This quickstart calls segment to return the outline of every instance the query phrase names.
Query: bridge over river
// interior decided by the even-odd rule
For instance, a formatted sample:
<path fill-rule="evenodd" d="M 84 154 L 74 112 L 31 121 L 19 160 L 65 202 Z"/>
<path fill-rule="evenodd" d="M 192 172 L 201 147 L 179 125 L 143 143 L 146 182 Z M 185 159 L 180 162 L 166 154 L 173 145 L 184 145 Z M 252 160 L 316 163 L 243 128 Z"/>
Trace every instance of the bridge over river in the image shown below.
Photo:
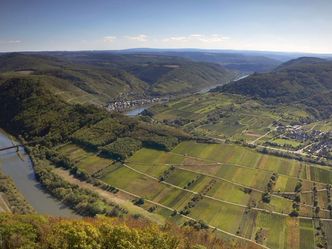
<path fill-rule="evenodd" d="M 40 184 L 36 179 L 30 158 L 25 152 L 23 147 L 28 144 L 15 144 L 4 131 L 0 129 L 0 170 L 6 175 L 12 178 L 17 188 L 36 211 L 41 214 L 65 217 L 78 217 L 74 213 L 43 190 Z"/>

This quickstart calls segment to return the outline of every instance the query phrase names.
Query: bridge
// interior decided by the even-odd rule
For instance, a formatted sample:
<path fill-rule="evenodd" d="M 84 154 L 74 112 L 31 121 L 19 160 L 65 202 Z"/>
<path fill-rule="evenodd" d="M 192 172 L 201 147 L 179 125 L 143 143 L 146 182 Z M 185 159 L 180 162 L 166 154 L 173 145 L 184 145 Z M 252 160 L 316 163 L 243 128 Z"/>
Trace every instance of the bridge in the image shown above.
<path fill-rule="evenodd" d="M 0 152 L 3 151 L 5 151 L 11 149 L 16 148 L 16 152 L 17 150 L 18 152 L 20 147 L 25 147 L 26 145 L 38 143 L 38 141 L 39 141 L 41 140 L 38 140 L 34 141 L 26 142 L 22 144 L 14 144 L 10 146 L 6 147 L 0 148 Z"/>
<path fill-rule="evenodd" d="M 24 145 L 22 144 L 16 144 L 18 145 L 13 145 L 8 147 L 0 148 L 0 152 L 3 151 L 11 149 L 16 148 L 16 151 L 19 151 L 19 147 L 24 147 Z"/>

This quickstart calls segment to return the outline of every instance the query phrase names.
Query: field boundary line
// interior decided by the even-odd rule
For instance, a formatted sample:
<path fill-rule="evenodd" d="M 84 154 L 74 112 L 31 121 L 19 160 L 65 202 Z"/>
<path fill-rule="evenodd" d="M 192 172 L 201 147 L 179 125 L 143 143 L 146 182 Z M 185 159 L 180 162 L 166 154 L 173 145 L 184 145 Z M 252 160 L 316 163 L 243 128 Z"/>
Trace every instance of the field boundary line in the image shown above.
<path fill-rule="evenodd" d="M 201 194 L 198 192 L 193 191 L 191 190 L 185 189 L 176 185 L 170 183 L 165 181 L 160 181 L 159 179 L 145 173 L 135 169 L 125 164 L 122 164 L 126 167 L 134 171 L 139 174 L 141 174 L 152 179 L 164 184 L 181 190 L 187 192 L 198 195 L 200 195 L 206 198 L 214 200 L 220 202 L 228 204 L 245 208 L 247 208 L 247 206 L 242 204 L 239 204 L 223 200 L 210 196 Z"/>
<path fill-rule="evenodd" d="M 250 239 L 236 235 L 232 233 L 225 231 L 221 229 L 208 224 L 209 227 L 218 231 L 237 238 L 242 239 L 255 244 L 262 247 L 266 249 L 270 249 L 270 248 L 260 244 Z M 146 176 L 155 180 L 159 181 L 159 179 L 139 171 L 129 166 L 124 164 L 124 166 L 138 173 Z M 172 211 L 176 210 L 169 207 L 159 203 L 146 199 L 145 200 L 147 201 L 158 206 L 160 206 Z M 181 214 L 179 214 L 183 217 L 197 222 L 197 220 L 191 217 Z M 178 186 L 165 182 L 164 183 L 166 184 L 180 189 L 182 190 L 186 190 Z M 130 192 L 124 190 L 124 191 L 119 188 L 118 187 L 119 190 L 129 194 L 131 194 Z M 132 194 L 133 197 L 134 196 L 138 198 L 140 198 L 141 197 L 135 194 Z M 197 192 L 188 190 L 188 192 L 199 194 Z M 207 197 L 209 196 L 204 196 L 204 195 L 202 196 Z"/>
<path fill-rule="evenodd" d="M 240 186 L 244 188 L 248 188 L 253 190 L 257 192 L 264 193 L 264 191 L 248 186 L 240 184 L 240 183 L 233 182 L 224 178 L 218 176 L 214 176 L 209 174 L 204 173 L 200 173 L 196 171 L 191 170 L 176 166 L 176 165 L 171 164 L 173 166 L 176 168 L 186 171 L 198 174 L 209 177 L 221 180 L 229 183 L 235 185 Z M 271 193 L 273 194 L 270 195 L 280 199 L 283 199 L 290 200 L 286 198 L 276 194 Z M 308 204 L 301 203 L 300 205 L 313 208 L 313 206 Z M 297 194 L 294 192 L 281 192 L 281 194 L 293 194 Z M 321 192 L 326 191 L 326 189 L 325 189 L 321 189 L 316 191 Z M 303 193 L 310 193 L 313 191 L 303 191 L 305 192 L 300 192 Z M 323 211 L 327 212 L 330 210 L 326 209 L 320 209 Z M 170 165 L 170 164 L 166 164 L 166 165 Z"/>
<path fill-rule="evenodd" d="M 223 230 L 221 229 L 208 224 L 209 228 L 214 229 L 220 232 L 239 239 L 241 240 L 245 240 L 246 241 L 254 244 L 260 246 L 265 249 L 270 249 L 270 248 L 260 244 L 250 239 L 243 237 L 237 235 Z M 172 211 L 176 210 L 160 203 L 147 199 L 144 198 L 144 200 L 150 203 L 166 209 Z M 121 188 L 116 187 L 119 191 L 131 196 L 138 198 L 143 198 L 143 197 L 125 190 Z M 181 216 L 189 220 L 195 221 L 197 222 L 199 221 L 191 217 L 182 214 L 178 214 Z M 110 195 L 115 195 L 116 197 L 116 194 L 103 190 L 98 187 L 94 186 L 90 183 L 84 182 L 87 184 L 91 186 L 92 187 L 97 188 L 108 193 Z M 67 170 L 59 169 L 62 171 L 66 173 L 67 175 Z M 63 176 L 57 172 L 54 173 L 58 174 L 61 178 Z M 119 197 L 116 198 L 129 201 L 127 200 L 129 199 L 123 199 Z M 82 182 L 81 180 L 74 178 L 78 181 Z M 137 207 L 139 208 L 144 210 L 144 209 L 138 206 Z M 96 194 L 100 195 L 97 191 Z M 71 176 L 69 177 L 73 178 L 75 177 Z"/>
<path fill-rule="evenodd" d="M 192 170 L 177 166 L 181 164 L 163 164 L 165 165 L 172 166 L 178 169 L 193 173 L 198 174 L 204 176 L 210 177 L 216 179 L 227 182 L 231 184 L 245 188 L 251 189 L 255 191 L 260 193 L 264 193 L 264 191 L 257 189 L 253 187 L 248 186 L 238 183 L 231 181 L 221 177 L 208 174 Z M 273 194 L 273 193 L 270 195 L 280 199 L 288 199 L 277 194 Z M 313 208 L 313 206 L 308 204 L 301 203 L 302 206 L 309 207 Z M 279 192 L 282 194 L 295 194 L 295 192 Z M 313 191 L 303 191 L 305 192 L 300 192 L 303 193 L 310 193 Z M 316 191 L 322 191 L 326 191 L 326 189 L 321 189 Z M 133 164 L 143 164 L 144 166 L 144 163 L 137 163 L 133 162 Z M 325 209 L 322 209 L 322 211 L 328 211 L 330 210 Z"/>
<path fill-rule="evenodd" d="M 245 208 L 249 208 L 247 205 L 240 204 L 227 201 L 223 200 L 207 195 L 203 195 L 197 192 L 191 190 L 185 189 L 176 185 L 169 183 L 165 181 L 161 181 L 157 178 L 145 173 L 131 167 L 126 164 L 123 164 L 123 166 L 137 173 L 145 176 L 149 178 L 157 181 L 164 184 L 190 193 L 200 195 L 206 198 L 211 199 L 218 202 L 225 203 L 231 205 L 240 207 Z M 267 213 L 270 213 L 283 216 L 288 216 L 290 215 L 286 213 L 282 213 L 275 211 L 271 211 L 266 209 L 254 207 L 249 207 L 251 208 L 250 209 L 259 211 Z M 313 218 L 302 216 L 298 216 L 298 218 L 311 219 Z M 332 220 L 332 219 L 324 219 L 327 220 Z M 279 197 L 282 198 L 284 197 Z"/>
<path fill-rule="evenodd" d="M 224 166 L 222 165 L 228 165 L 232 166 L 241 167 L 247 169 L 255 170 L 259 170 L 270 173 L 274 173 L 274 171 L 266 170 L 267 169 L 255 168 L 246 166 L 238 164 L 232 163 L 224 163 L 210 159 L 206 159 L 193 156 L 186 155 L 170 151 L 169 153 L 189 158 L 203 160 L 213 162 L 218 165 Z M 315 181 L 303 178 L 300 178 L 300 179 L 314 183 L 322 184 L 326 184 L 326 183 Z M 298 177 L 278 173 L 278 175 L 296 179 L 298 179 Z M 315 168 L 315 166 L 313 166 L 307 165 L 307 166 Z M 291 160 L 296 160 L 294 159 L 288 159 Z M 332 170 L 327 170 L 330 171 Z"/>

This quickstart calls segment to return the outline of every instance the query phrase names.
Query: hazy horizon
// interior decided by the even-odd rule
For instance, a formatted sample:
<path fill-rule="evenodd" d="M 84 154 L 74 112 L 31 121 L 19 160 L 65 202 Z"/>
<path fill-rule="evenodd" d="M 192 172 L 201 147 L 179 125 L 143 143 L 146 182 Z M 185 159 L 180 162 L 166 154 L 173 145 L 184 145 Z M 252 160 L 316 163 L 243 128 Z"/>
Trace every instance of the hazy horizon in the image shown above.
<path fill-rule="evenodd" d="M 324 0 L 313 1 L 305 0 L 291 0 L 269 1 L 255 0 L 251 1 L 239 0 L 231 2 L 222 0 L 197 1 L 195 0 L 171 1 L 100 0 L 96 1 L 80 0 L 64 1 L 32 0 L 28 2 L 20 0 L 2 0 L 0 14 L 0 52 L 30 51 L 71 51 L 94 50 L 119 50 L 137 48 L 178 49 L 190 48 L 203 49 L 234 50 L 324 54 L 332 54 L 332 34 L 331 30 L 332 17 L 329 13 L 332 9 L 332 1 Z"/>

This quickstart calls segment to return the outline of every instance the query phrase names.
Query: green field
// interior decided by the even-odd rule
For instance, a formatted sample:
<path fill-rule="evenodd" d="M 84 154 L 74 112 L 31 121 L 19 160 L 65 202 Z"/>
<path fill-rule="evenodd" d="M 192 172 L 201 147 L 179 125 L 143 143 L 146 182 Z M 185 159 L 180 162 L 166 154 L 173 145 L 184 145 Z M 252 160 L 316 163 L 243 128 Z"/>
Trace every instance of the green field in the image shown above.
<path fill-rule="evenodd" d="M 111 160 L 105 159 L 98 156 L 94 153 L 85 151 L 85 150 L 73 144 L 68 144 L 58 148 L 60 149 L 57 150 L 70 159 L 77 165 L 79 169 L 90 174 L 96 173 L 97 172 L 109 166 L 113 163 Z"/>
<path fill-rule="evenodd" d="M 278 138 L 277 139 L 273 139 L 271 142 L 275 143 L 281 146 L 283 146 L 287 145 L 292 147 L 295 148 L 301 145 L 301 143 L 295 140 L 286 139 Z"/>
<path fill-rule="evenodd" d="M 319 205 L 321 209 L 320 214 L 321 218 L 331 218 L 326 210 L 328 202 L 326 192 L 321 191 L 326 187 L 326 183 L 332 183 L 332 170 L 319 166 L 274 156 L 259 153 L 253 149 L 233 144 L 207 144 L 190 141 L 181 143 L 172 150 L 168 152 L 142 148 L 129 158 L 122 165 L 100 157 L 71 144 L 63 146 L 57 149 L 77 164 L 79 168 L 91 173 L 103 170 L 101 180 L 123 191 L 141 197 L 147 201 L 141 207 L 147 210 L 157 204 L 158 208 L 154 212 L 172 220 L 179 224 L 185 221 L 183 217 L 179 215 L 171 216 L 173 210 L 179 212 L 191 203 L 187 216 L 194 219 L 203 221 L 225 232 L 259 242 L 270 248 L 308 248 L 315 243 L 313 234 L 314 228 L 309 221 L 312 216 L 312 190 L 314 183 L 319 191 L 317 196 Z M 302 181 L 301 204 L 299 214 L 310 219 L 304 220 L 287 216 L 292 210 L 292 201 L 281 196 L 282 192 L 293 192 L 300 177 Z M 270 203 L 264 203 L 261 198 L 273 173 L 278 173 L 271 197 Z M 200 193 L 205 193 L 198 201 L 193 203 L 193 198 Z M 87 157 L 90 163 L 85 163 Z M 331 228 L 326 224 L 327 229 Z"/>
<path fill-rule="evenodd" d="M 272 125 L 276 121 L 281 121 L 284 123 L 288 123 L 294 120 L 307 117 L 309 115 L 305 110 L 295 106 L 280 106 L 276 109 L 266 108 L 262 103 L 240 96 L 230 95 L 218 93 L 209 93 L 205 94 L 195 95 L 180 99 L 173 100 L 165 105 L 157 105 L 149 108 L 154 114 L 154 118 L 160 121 L 170 121 L 179 120 L 186 121 L 182 127 L 195 134 L 214 137 L 229 138 L 233 140 L 244 140 L 248 142 L 254 141 L 271 130 Z M 263 141 L 267 138 L 262 138 Z"/>

